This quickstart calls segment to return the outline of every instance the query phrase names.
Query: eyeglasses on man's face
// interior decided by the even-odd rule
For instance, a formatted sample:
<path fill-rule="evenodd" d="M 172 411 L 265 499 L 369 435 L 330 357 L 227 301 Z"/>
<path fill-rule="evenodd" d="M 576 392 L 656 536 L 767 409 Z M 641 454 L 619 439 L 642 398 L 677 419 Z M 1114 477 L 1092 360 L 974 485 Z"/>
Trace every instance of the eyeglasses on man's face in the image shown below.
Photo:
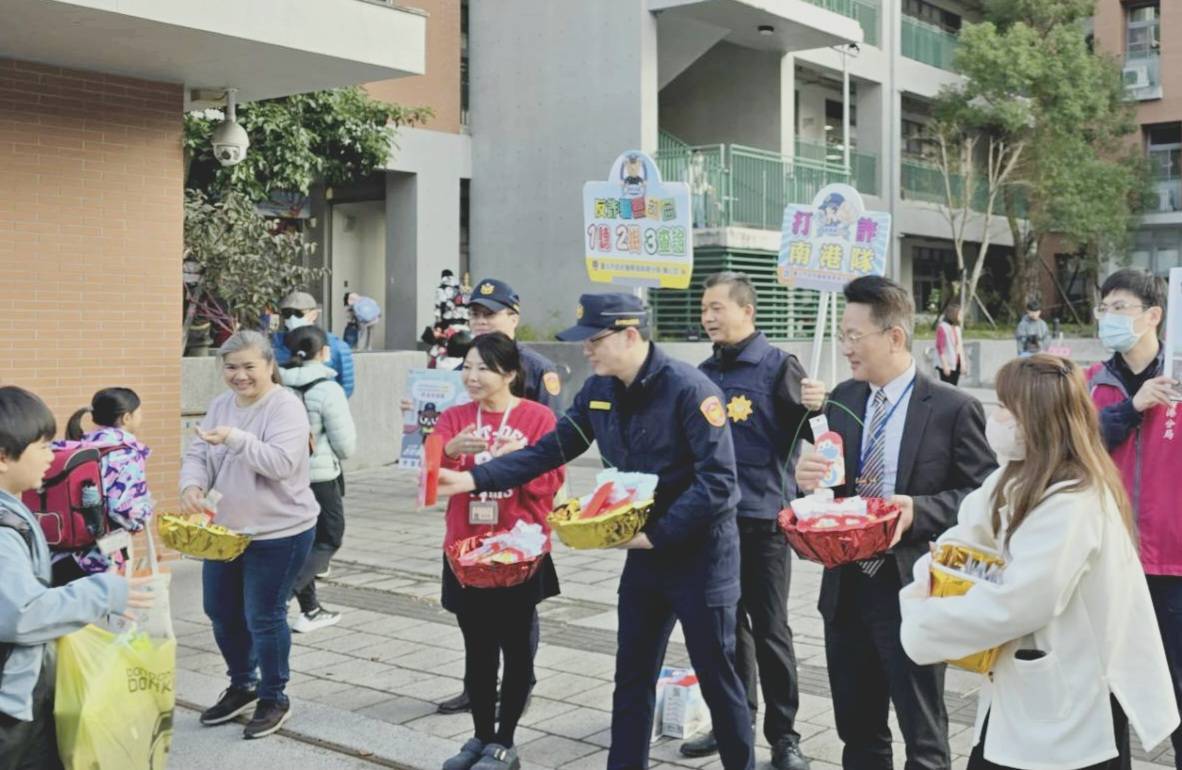
<path fill-rule="evenodd" d="M 844 345 L 856 346 L 862 342 L 866 338 L 876 335 L 884 334 L 890 330 L 889 328 L 883 328 L 869 332 L 851 332 L 839 331 L 836 336 L 837 343 Z"/>
<path fill-rule="evenodd" d="M 624 331 L 622 328 L 616 328 L 601 334 L 596 335 L 585 340 L 585 344 L 593 347 L 597 345 L 597 344 L 619 332 Z"/>
<path fill-rule="evenodd" d="M 1128 303 L 1121 301 L 1117 301 L 1110 304 L 1103 303 L 1093 308 L 1093 315 L 1098 320 L 1110 313 L 1118 315 L 1133 315 L 1138 314 L 1146 309 L 1146 305 L 1135 303 Z"/>

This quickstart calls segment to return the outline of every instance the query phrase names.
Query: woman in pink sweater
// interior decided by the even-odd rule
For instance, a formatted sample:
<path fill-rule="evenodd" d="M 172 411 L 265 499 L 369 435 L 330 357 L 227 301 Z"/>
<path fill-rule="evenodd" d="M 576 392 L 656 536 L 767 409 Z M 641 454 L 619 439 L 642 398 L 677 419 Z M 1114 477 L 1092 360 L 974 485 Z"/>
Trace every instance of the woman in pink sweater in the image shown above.
<path fill-rule="evenodd" d="M 280 386 L 272 348 L 262 333 L 240 330 L 218 350 L 228 391 L 214 398 L 185 455 L 181 473 L 182 507 L 188 513 L 198 513 L 208 507 L 204 502 L 209 491 L 219 492 L 214 522 L 255 537 L 242 556 L 230 562 L 206 561 L 203 566 L 204 607 L 232 681 L 216 704 L 201 714 L 202 725 L 225 724 L 254 707 L 254 714 L 244 731 L 247 738 L 260 738 L 278 731 L 289 715 L 289 702 L 283 691 L 289 678 L 290 629 L 286 618 L 286 601 L 311 547 L 319 508 L 311 489 L 309 474 L 309 420 L 299 397 Z"/>

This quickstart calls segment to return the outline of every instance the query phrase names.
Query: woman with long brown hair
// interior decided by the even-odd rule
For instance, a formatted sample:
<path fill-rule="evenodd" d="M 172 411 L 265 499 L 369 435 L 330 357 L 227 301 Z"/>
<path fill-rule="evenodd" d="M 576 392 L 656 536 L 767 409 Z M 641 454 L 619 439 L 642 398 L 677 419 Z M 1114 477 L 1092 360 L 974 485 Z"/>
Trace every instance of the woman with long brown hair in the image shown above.
<path fill-rule="evenodd" d="M 999 551 L 1006 563 L 999 582 L 980 581 L 961 597 L 930 598 L 929 556 L 916 563 L 916 581 L 901 591 L 902 643 L 909 656 L 920 665 L 961 658 L 1000 645 L 1001 652 L 981 689 L 970 770 L 1005 767 L 1047 770 L 1120 767 L 1128 756 L 1128 724 L 1132 725 L 1148 748 L 1167 738 L 1179 721 L 1147 585 L 1135 553 L 1131 508 L 1120 477 L 1101 441 L 1097 416 L 1079 368 L 1069 361 L 1042 353 L 1008 362 L 997 375 L 996 388 L 1001 407 L 988 419 L 987 435 L 1001 465 L 961 506 L 957 524 L 939 539 Z"/>

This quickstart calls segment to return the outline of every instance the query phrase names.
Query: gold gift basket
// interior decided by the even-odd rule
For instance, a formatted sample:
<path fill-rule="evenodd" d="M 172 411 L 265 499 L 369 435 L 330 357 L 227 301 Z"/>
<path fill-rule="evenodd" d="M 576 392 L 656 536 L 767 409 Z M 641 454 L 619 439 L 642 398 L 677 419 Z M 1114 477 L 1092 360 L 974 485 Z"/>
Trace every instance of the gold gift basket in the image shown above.
<path fill-rule="evenodd" d="M 589 518 L 582 518 L 582 506 L 579 498 L 573 498 L 556 507 L 548 516 L 548 521 L 552 529 L 563 543 L 574 549 L 596 549 L 613 547 L 627 542 L 640 532 L 646 523 L 652 507 L 652 499 L 615 507 Z"/>
<path fill-rule="evenodd" d="M 1004 561 L 997 552 L 977 546 L 972 546 L 962 543 L 949 541 L 937 545 L 930 568 L 932 597 L 947 597 L 964 595 L 976 584 L 982 582 L 982 578 L 963 572 L 966 562 L 970 561 L 996 569 L 998 574 L 1005 566 Z M 994 667 L 1001 650 L 999 646 L 955 660 L 948 661 L 949 665 L 985 675 Z"/>
<path fill-rule="evenodd" d="M 216 561 L 232 561 L 243 553 L 252 540 L 252 536 L 232 531 L 223 526 L 211 523 L 204 514 L 187 515 L 163 514 L 159 516 L 158 529 L 162 541 L 169 547 L 185 555 L 198 559 Z"/>

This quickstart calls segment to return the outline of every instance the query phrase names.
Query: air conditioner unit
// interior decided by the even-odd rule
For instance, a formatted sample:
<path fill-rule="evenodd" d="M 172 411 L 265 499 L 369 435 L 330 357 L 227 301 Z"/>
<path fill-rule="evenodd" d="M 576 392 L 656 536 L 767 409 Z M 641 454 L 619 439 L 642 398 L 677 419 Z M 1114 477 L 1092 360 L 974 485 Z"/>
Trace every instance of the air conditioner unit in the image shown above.
<path fill-rule="evenodd" d="M 1137 89 L 1149 87 L 1149 68 L 1145 65 L 1132 65 L 1124 67 L 1122 73 L 1124 86 L 1129 89 Z"/>

